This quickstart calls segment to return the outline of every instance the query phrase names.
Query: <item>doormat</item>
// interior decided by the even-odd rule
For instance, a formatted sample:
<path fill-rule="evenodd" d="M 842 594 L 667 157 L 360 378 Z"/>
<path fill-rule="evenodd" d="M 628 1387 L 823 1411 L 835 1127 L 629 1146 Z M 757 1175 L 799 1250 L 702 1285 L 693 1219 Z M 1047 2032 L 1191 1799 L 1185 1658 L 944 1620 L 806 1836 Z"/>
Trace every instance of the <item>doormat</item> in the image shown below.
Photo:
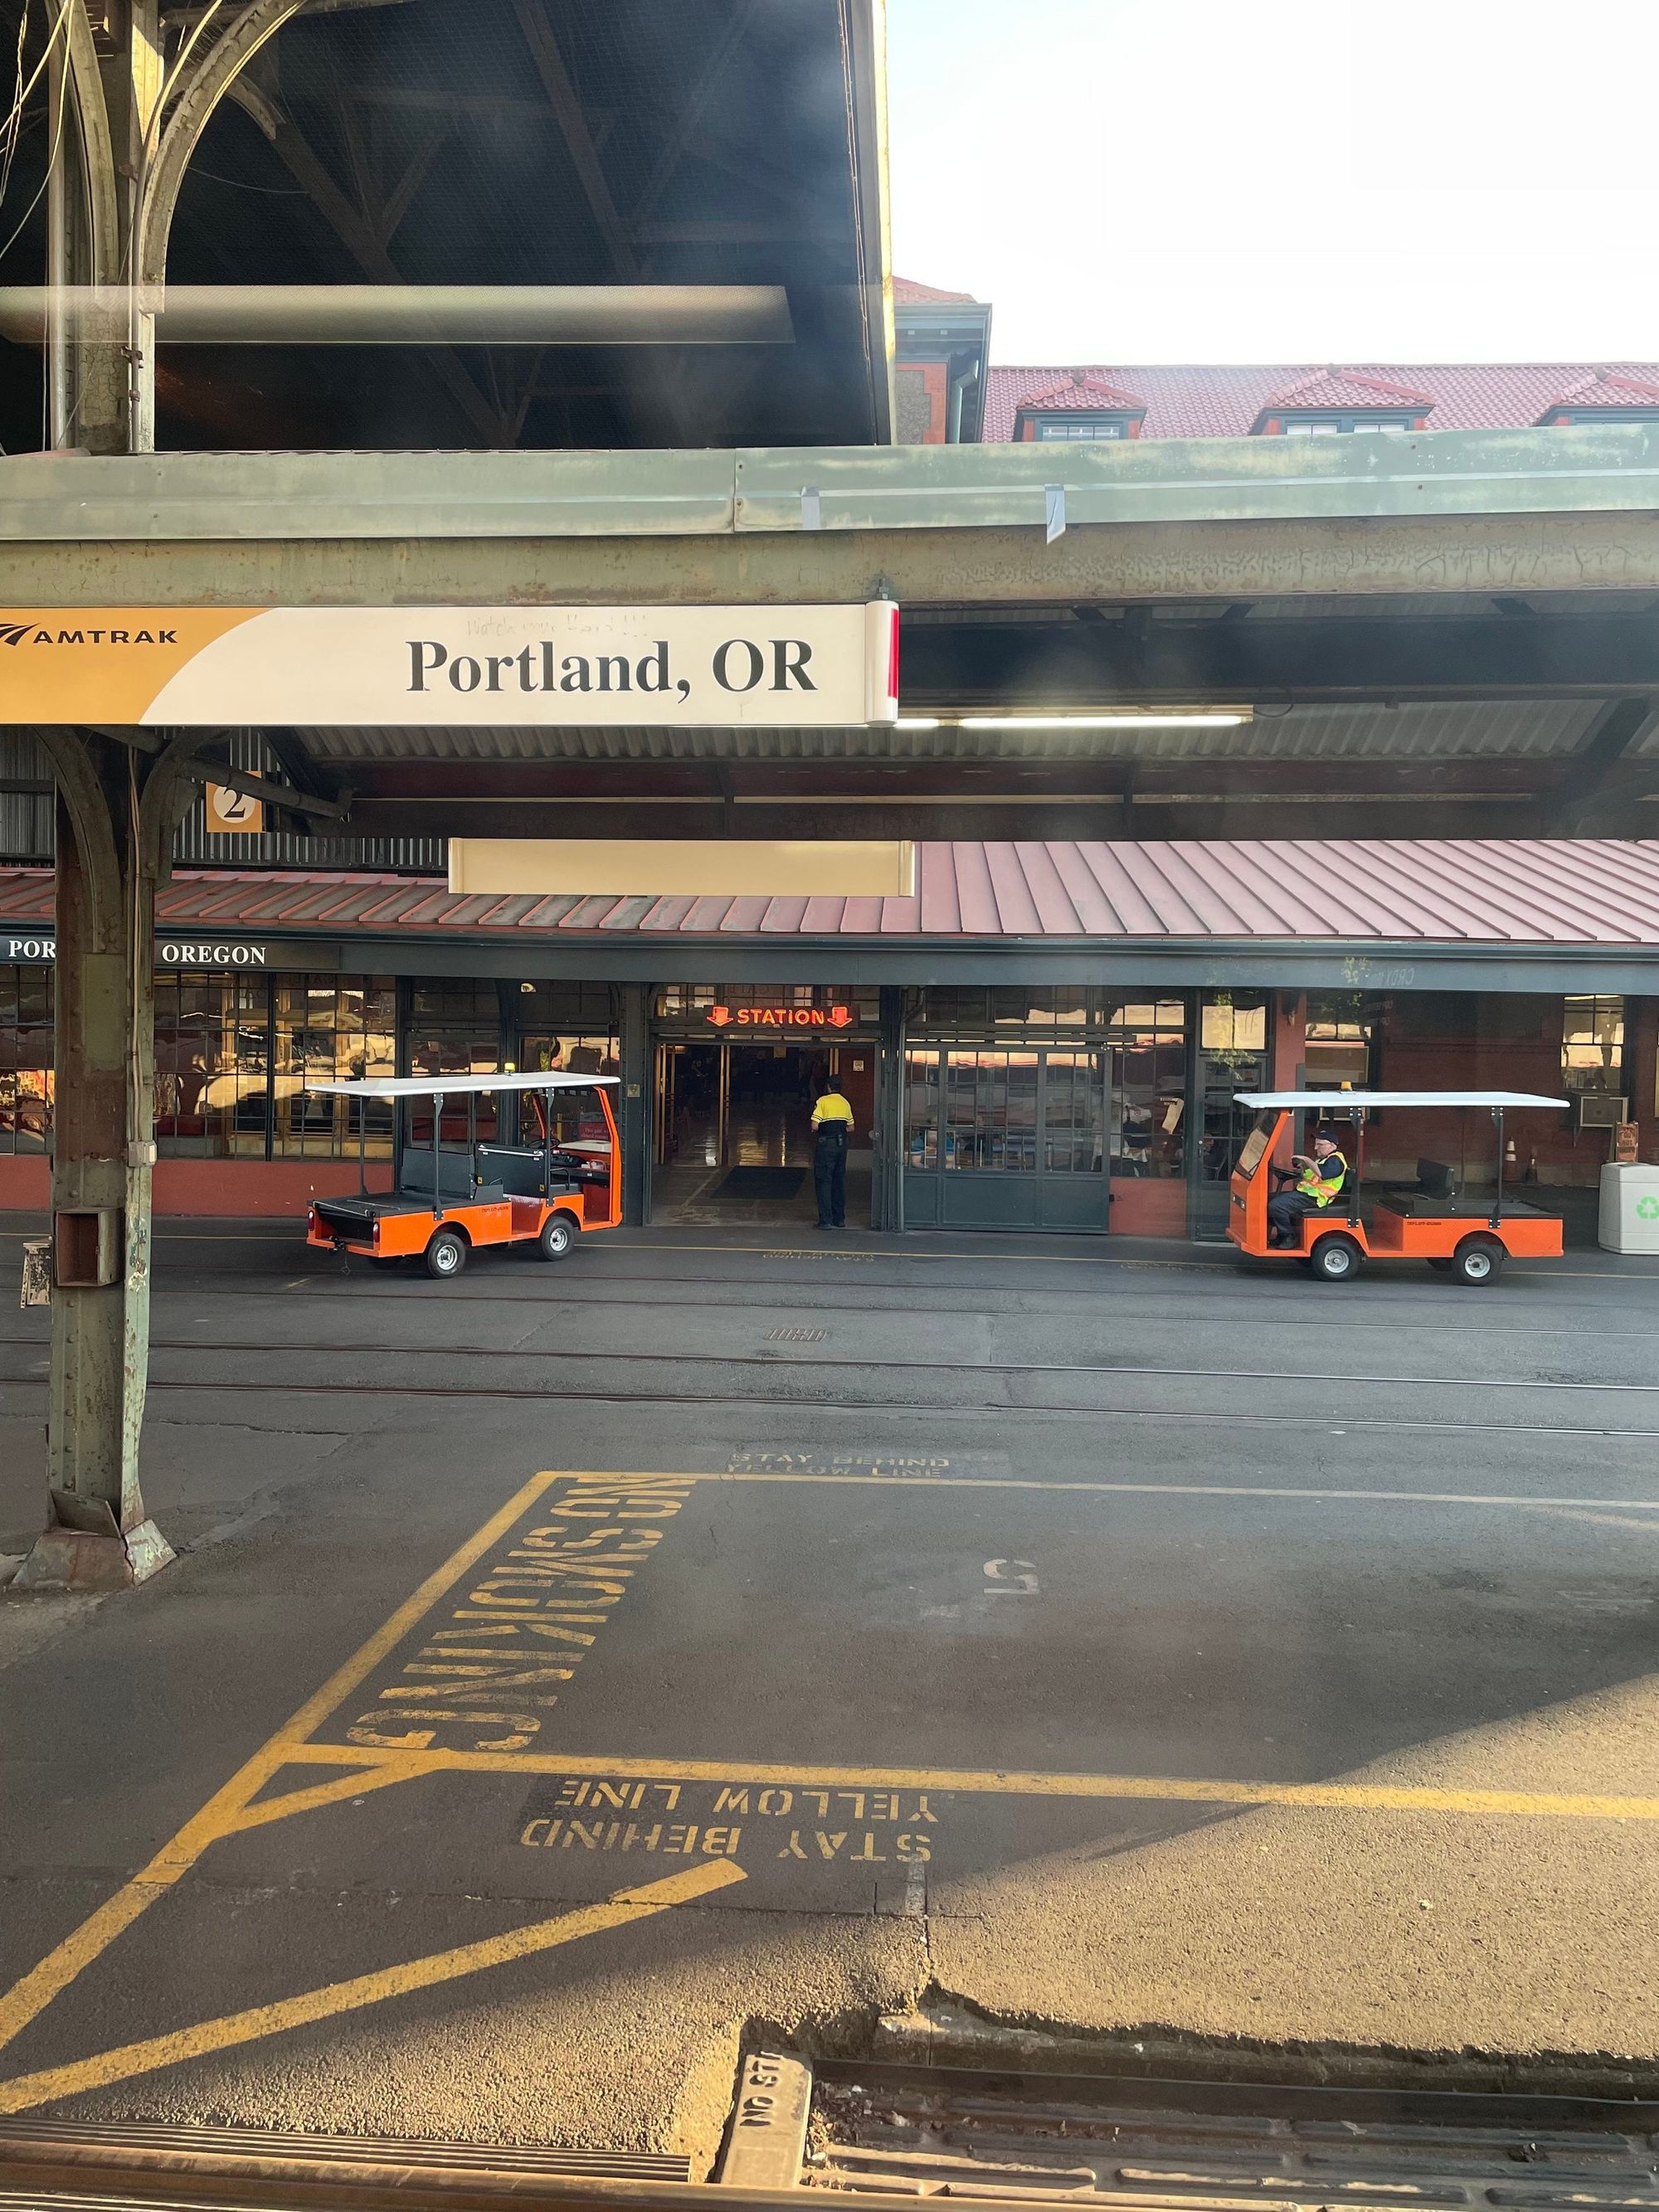
<path fill-rule="evenodd" d="M 784 1201 L 798 1196 L 805 1181 L 806 1170 L 798 1167 L 739 1166 L 730 1170 L 711 1194 L 717 1200 Z"/>

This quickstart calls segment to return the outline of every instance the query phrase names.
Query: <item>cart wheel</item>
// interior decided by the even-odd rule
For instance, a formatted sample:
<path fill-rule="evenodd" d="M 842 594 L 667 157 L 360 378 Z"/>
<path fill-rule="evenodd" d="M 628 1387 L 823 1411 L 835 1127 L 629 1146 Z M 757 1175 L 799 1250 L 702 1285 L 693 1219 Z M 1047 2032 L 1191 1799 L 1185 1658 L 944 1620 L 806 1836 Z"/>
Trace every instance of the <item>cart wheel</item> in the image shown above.
<path fill-rule="evenodd" d="M 544 1224 L 538 1239 L 538 1247 L 541 1258 L 549 1261 L 559 1260 L 568 1252 L 574 1240 L 574 1231 L 568 1212 L 561 1210 L 552 1212 Z"/>
<path fill-rule="evenodd" d="M 1445 1257 L 1436 1257 L 1428 1259 L 1427 1263 L 1431 1268 L 1439 1272 L 1449 1272 L 1453 1265 L 1452 1260 Z"/>
<path fill-rule="evenodd" d="M 1495 1280 L 1505 1255 L 1502 1247 L 1491 1238 L 1472 1238 L 1465 1241 L 1458 1249 L 1451 1262 L 1451 1271 L 1456 1282 L 1468 1285 L 1483 1285 Z"/>
<path fill-rule="evenodd" d="M 468 1249 L 465 1241 L 455 1231 L 441 1229 L 432 1238 L 425 1250 L 425 1266 L 429 1275 L 437 1279 L 447 1279 L 459 1275 L 465 1267 Z"/>
<path fill-rule="evenodd" d="M 1315 1276 L 1330 1283 L 1350 1279 L 1358 1273 L 1362 1256 L 1358 1247 L 1352 1238 L 1342 1235 L 1328 1235 L 1319 1238 L 1310 1256 L 1311 1267 Z"/>

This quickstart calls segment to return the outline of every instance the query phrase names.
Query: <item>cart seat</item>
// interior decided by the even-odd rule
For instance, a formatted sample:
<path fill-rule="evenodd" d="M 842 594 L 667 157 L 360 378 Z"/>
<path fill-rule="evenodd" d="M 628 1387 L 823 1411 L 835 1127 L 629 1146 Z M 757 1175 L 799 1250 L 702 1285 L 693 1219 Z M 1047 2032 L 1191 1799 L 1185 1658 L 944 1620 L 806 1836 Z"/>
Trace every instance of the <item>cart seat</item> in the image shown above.
<path fill-rule="evenodd" d="M 413 1200 L 432 1203 L 435 1195 L 441 1203 L 483 1202 L 506 1195 L 499 1183 L 492 1182 L 474 1190 L 472 1161 L 465 1154 L 441 1153 L 437 1158 L 435 1178 L 432 1152 L 416 1150 L 404 1154 L 398 1178 L 398 1194 Z"/>

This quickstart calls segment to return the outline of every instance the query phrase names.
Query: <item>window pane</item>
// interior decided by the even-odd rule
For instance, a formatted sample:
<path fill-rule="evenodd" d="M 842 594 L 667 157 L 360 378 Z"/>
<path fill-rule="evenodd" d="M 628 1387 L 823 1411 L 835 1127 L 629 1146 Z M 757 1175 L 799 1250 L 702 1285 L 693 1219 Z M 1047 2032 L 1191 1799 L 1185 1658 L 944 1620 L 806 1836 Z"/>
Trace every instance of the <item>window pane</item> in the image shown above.
<path fill-rule="evenodd" d="M 936 1051 L 908 1049 L 905 1054 L 904 1112 L 904 1154 L 907 1164 L 913 1169 L 933 1170 L 939 1165 L 939 1054 Z"/>
<path fill-rule="evenodd" d="M 950 1169 L 1031 1172 L 1036 1165 L 1037 1054 L 989 1050 L 949 1054 L 945 1096 L 945 1166 Z"/>
<path fill-rule="evenodd" d="M 49 1149 L 52 1122 L 53 1080 L 51 1016 L 53 980 L 50 969 L 9 963 L 0 969 L 0 1154 L 40 1153 Z"/>
<path fill-rule="evenodd" d="M 204 1158 L 264 1157 L 270 980 L 243 975 L 164 974 L 157 977 L 155 1054 L 155 1116 L 158 1151 L 162 1156 Z"/>
<path fill-rule="evenodd" d="M 1098 1173 L 1103 1162 L 1104 1102 L 1103 1071 L 1098 1053 L 1072 1054 L 1051 1053 L 1045 1056 L 1044 1164 L 1048 1172 Z"/>
<path fill-rule="evenodd" d="M 1625 1023 L 1623 996 L 1611 995 L 1568 995 L 1563 1001 L 1562 1073 L 1564 1086 L 1572 1091 L 1619 1091 L 1620 1085 Z"/>
<path fill-rule="evenodd" d="M 395 986 L 388 977 L 279 977 L 276 987 L 274 1153 L 276 1158 L 355 1158 L 362 1136 L 368 1158 L 386 1160 L 392 1154 L 394 1110 L 390 1102 L 348 1099 L 306 1089 L 310 1079 L 349 1080 L 396 1073 L 394 1021 Z"/>

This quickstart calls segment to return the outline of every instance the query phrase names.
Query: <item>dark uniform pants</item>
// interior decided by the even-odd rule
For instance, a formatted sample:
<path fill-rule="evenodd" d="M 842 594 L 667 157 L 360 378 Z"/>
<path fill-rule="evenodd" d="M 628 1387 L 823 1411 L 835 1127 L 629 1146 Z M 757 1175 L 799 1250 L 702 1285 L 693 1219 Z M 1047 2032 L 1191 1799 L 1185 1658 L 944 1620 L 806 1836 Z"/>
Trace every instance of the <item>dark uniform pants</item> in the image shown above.
<path fill-rule="evenodd" d="M 1298 1224 L 1309 1213 L 1331 1210 L 1320 1207 L 1313 1198 L 1297 1191 L 1285 1191 L 1271 1197 L 1267 1205 L 1267 1218 L 1270 1230 L 1282 1234 L 1295 1242 L 1299 1235 Z"/>
<path fill-rule="evenodd" d="M 844 1133 L 839 1126 L 820 1131 L 815 1152 L 814 1181 L 819 1226 L 845 1227 L 847 1141 Z"/>

